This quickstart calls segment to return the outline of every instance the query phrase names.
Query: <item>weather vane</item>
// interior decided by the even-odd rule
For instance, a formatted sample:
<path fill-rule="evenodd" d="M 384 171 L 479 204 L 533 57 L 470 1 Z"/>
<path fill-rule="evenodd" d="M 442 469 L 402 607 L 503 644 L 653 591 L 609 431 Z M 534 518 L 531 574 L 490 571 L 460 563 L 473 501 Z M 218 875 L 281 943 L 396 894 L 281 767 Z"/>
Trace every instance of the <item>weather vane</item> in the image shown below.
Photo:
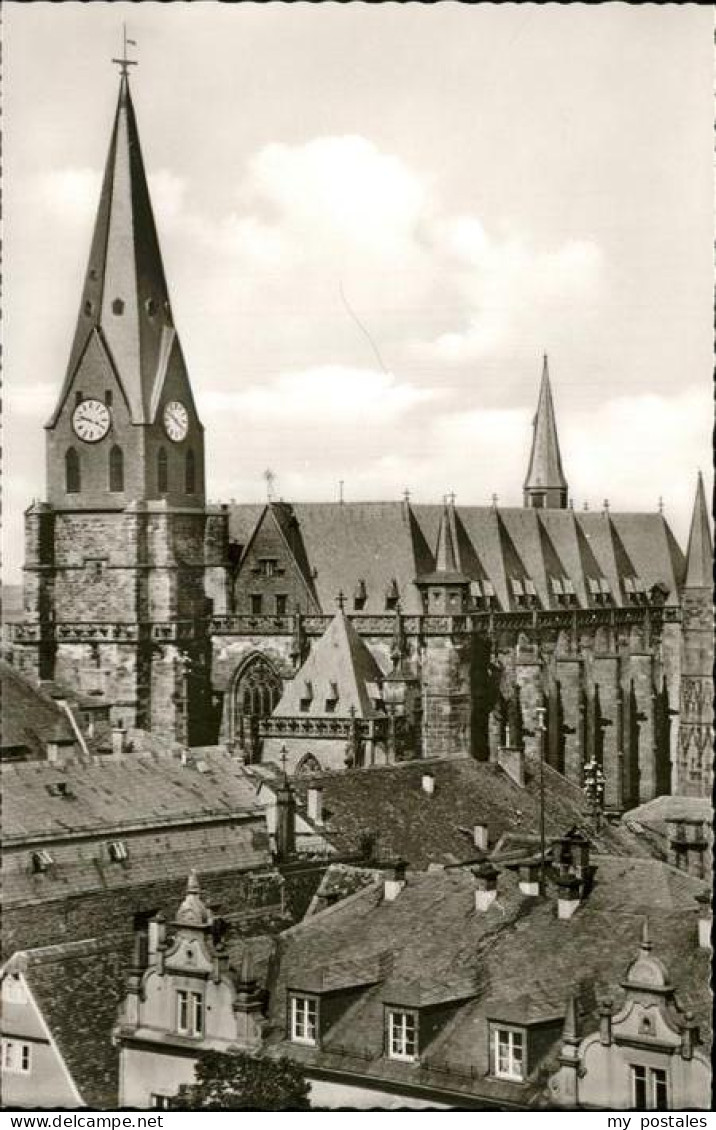
<path fill-rule="evenodd" d="M 126 25 L 124 22 L 122 26 L 123 32 L 123 45 L 122 58 L 113 58 L 112 62 L 116 64 L 120 67 L 120 74 L 125 78 L 128 74 L 128 68 L 134 65 L 138 65 L 137 60 L 130 60 L 127 56 L 127 50 L 129 46 L 137 46 L 136 41 L 127 38 Z"/>

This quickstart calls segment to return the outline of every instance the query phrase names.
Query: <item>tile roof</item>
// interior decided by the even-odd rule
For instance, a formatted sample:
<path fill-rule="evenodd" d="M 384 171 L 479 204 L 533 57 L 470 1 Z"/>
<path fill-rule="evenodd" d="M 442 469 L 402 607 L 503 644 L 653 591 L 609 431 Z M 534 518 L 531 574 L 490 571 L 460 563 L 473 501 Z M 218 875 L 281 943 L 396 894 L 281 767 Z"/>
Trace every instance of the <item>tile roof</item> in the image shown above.
<path fill-rule="evenodd" d="M 474 824 L 487 824 L 492 846 L 506 833 L 535 835 L 539 830 L 539 787 L 535 766 L 528 760 L 526 788 L 520 788 L 499 766 L 470 759 L 451 760 L 420 760 L 293 779 L 298 798 L 305 803 L 307 788 L 318 783 L 323 789 L 323 811 L 326 836 L 342 854 L 359 851 L 367 835 L 373 835 L 380 858 L 402 857 L 414 868 L 426 868 L 431 863 L 453 863 L 477 855 L 472 838 Z M 563 835 L 572 825 L 590 826 L 589 806 L 581 791 L 546 764 L 545 769 L 546 827 L 548 836 Z M 605 823 L 599 833 L 589 832 L 590 838 L 600 849 L 615 854 L 653 855 L 652 849 L 625 828 Z M 428 772 L 434 775 L 434 791 L 431 796 L 422 790 L 422 776 Z"/>
<path fill-rule="evenodd" d="M 568 993 L 577 990 L 585 1031 L 596 1024 L 596 994 L 621 997 L 620 982 L 638 947 L 643 916 L 648 914 L 655 951 L 671 970 L 682 1006 L 694 1010 L 706 1043 L 710 1037 L 709 955 L 696 944 L 697 895 L 705 884 L 656 861 L 598 856 L 594 889 L 569 922 L 558 920 L 554 900 L 523 896 L 510 872 L 500 873 L 497 901 L 484 913 L 474 910 L 474 878 L 467 869 L 408 874 L 406 886 L 391 903 L 383 900 L 381 882 L 364 889 L 282 934 L 270 1001 L 274 1054 L 287 1054 L 319 1067 L 339 1067 L 377 1078 L 434 1087 L 442 1084 L 496 1102 L 504 1100 L 529 1105 L 539 1101 L 544 1083 L 537 1067 L 524 1088 L 488 1076 L 488 1018 L 511 1021 L 519 1014 L 523 1022 L 558 1020 L 551 1032 L 552 1051 L 558 1048 Z M 284 1040 L 287 990 L 301 990 L 304 977 L 321 969 L 329 982 L 334 961 L 345 967 L 353 960 L 382 964 L 383 977 L 356 994 L 322 1038 L 321 1049 L 302 1049 Z M 384 1005 L 442 1008 L 422 1050 L 420 1064 L 401 1064 L 383 1056 Z M 382 956 L 388 949 L 393 955 L 389 963 Z"/>

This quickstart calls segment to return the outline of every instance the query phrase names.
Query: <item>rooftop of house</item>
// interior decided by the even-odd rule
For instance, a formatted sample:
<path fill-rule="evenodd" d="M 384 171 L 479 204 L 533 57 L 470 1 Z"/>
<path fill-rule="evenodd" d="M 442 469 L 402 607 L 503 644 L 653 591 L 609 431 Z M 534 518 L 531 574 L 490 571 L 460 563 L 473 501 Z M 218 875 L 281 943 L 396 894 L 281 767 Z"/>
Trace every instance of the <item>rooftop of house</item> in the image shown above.
<path fill-rule="evenodd" d="M 132 963 L 134 936 L 130 931 L 100 939 L 90 939 L 16 952 L 5 965 L 3 973 L 22 973 L 85 1104 L 91 1108 L 115 1109 L 118 1101 L 119 1075 L 119 1053 L 110 1038 L 125 991 L 127 974 Z M 275 946 L 274 938 L 268 935 L 244 936 L 230 929 L 225 941 L 231 969 L 239 971 L 245 950 L 249 949 L 255 974 L 260 983 L 266 983 L 269 961 Z M 4 1005 L 4 1031 L 13 1023 L 12 1006 Z"/>
<path fill-rule="evenodd" d="M 694 797 L 665 794 L 630 810 L 623 815 L 622 822 L 628 828 L 640 834 L 645 830 L 663 839 L 668 838 L 668 822 L 682 820 L 691 821 L 695 820 L 702 821 L 704 831 L 709 839 L 713 839 L 713 804 L 708 797 Z"/>
<path fill-rule="evenodd" d="M 517 507 L 456 506 L 452 512 L 452 538 L 459 572 L 472 582 L 489 581 L 502 610 L 520 607 L 512 581 L 531 580 L 542 607 L 560 607 L 559 593 L 552 581 L 571 580 L 579 606 L 590 607 L 601 602 L 599 583 L 605 584 L 616 607 L 629 604 L 632 599 L 623 582 L 634 580 L 645 595 L 657 583 L 667 591 L 667 603 L 677 604 L 685 572 L 685 558 L 662 513 L 576 512 L 572 510 L 534 510 Z M 443 506 L 402 502 L 306 503 L 282 504 L 282 517 L 290 510 L 300 551 L 297 565 L 314 591 L 324 614 L 333 610 L 339 590 L 347 596 L 349 612 L 362 581 L 365 599 L 360 609 L 364 614 L 385 613 L 387 593 L 394 580 L 404 613 L 417 614 L 424 610 L 415 578 L 434 574 Z M 232 504 L 229 508 L 230 534 L 245 548 L 266 511 L 255 506 Z"/>
<path fill-rule="evenodd" d="M 637 951 L 644 917 L 648 918 L 655 953 L 671 971 L 680 1007 L 694 1011 L 705 1044 L 711 1032 L 710 955 L 697 944 L 698 895 L 706 884 L 655 860 L 597 856 L 594 887 L 569 921 L 557 918 L 554 887 L 546 900 L 522 894 L 515 874 L 500 871 L 497 898 L 485 912 L 475 909 L 475 876 L 467 869 L 407 873 L 407 883 L 392 901 L 385 901 L 380 878 L 284 932 L 269 988 L 272 1054 L 286 1053 L 306 1063 L 388 1080 L 481 1095 L 487 1102 L 528 1105 L 539 1102 L 545 1085 L 544 1062 L 552 1060 L 561 1043 L 561 1024 L 570 992 L 577 994 L 582 1033 L 597 1028 L 597 1000 L 608 995 L 617 1005 L 623 997 L 622 979 Z M 540 1063 L 531 1066 L 526 1086 L 490 1077 L 488 1067 L 488 1020 L 519 1025 L 543 1024 L 546 1041 Z M 320 1049 L 286 1042 L 286 1000 L 288 991 L 345 994 L 343 1007 L 327 1007 Z M 419 1064 L 401 1063 L 384 1055 L 384 1006 L 425 1010 L 426 1021 Z"/>
<path fill-rule="evenodd" d="M 66 702 L 73 710 L 76 722 L 81 725 L 80 712 L 107 710 L 105 700 L 77 694 L 54 683 L 41 683 L 31 680 L 6 661 L 0 659 L 0 750 L 3 758 L 26 758 L 38 760 L 47 758 L 48 743 L 60 743 L 66 748 L 80 752 L 80 746 L 71 720 L 60 701 Z"/>
<path fill-rule="evenodd" d="M 539 830 L 539 782 L 536 767 L 528 759 L 525 788 L 519 786 L 500 766 L 471 759 L 411 761 L 384 766 L 293 778 L 299 802 L 305 805 L 309 788 L 319 786 L 323 791 L 323 830 L 340 853 L 353 854 L 366 849 L 367 837 L 371 837 L 374 858 L 402 857 L 421 870 L 433 863 L 450 864 L 477 856 L 472 832 L 476 824 L 487 825 L 490 850 L 515 847 L 515 837 L 525 836 L 532 845 Z M 620 825 L 603 822 L 598 832 L 594 829 L 588 802 L 582 792 L 549 766 L 545 766 L 545 821 L 547 836 L 561 836 L 573 825 L 583 825 L 597 849 L 611 854 L 649 857 L 659 853 L 647 841 Z M 432 792 L 424 791 L 423 777 L 430 776 Z"/>
<path fill-rule="evenodd" d="M 128 753 L 118 758 L 97 757 L 87 761 L 73 760 L 61 767 L 47 762 L 25 762 L 5 765 L 2 769 L 3 808 L 3 842 L 7 845 L 51 838 L 59 839 L 77 834 L 105 833 L 149 825 L 162 826 L 203 817 L 229 817 L 259 812 L 256 784 L 239 763 L 220 747 L 190 753 L 184 765 L 182 757 Z"/>

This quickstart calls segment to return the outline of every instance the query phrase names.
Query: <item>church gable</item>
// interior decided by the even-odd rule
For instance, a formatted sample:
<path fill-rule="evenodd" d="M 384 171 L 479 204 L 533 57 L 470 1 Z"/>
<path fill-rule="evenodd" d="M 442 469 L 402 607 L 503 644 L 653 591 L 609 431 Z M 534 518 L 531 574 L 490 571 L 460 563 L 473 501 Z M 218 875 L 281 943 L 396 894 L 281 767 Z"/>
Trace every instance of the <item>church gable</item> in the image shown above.
<path fill-rule="evenodd" d="M 320 612 L 299 530 L 289 519 L 280 522 L 274 506 L 267 505 L 255 528 L 244 553 L 234 583 L 234 610 L 239 614 L 285 616 L 294 613 L 297 607 L 303 612 L 316 614 Z"/>

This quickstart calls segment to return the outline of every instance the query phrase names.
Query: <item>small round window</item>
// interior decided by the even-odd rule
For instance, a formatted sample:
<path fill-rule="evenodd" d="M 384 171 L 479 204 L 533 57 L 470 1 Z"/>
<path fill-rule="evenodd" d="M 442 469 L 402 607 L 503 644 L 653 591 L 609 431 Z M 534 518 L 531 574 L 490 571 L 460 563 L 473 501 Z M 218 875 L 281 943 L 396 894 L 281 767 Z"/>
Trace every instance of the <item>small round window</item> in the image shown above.
<path fill-rule="evenodd" d="M 114 315 L 121 316 L 124 312 L 125 304 L 123 300 L 119 298 L 115 298 L 112 303 L 112 311 Z"/>

